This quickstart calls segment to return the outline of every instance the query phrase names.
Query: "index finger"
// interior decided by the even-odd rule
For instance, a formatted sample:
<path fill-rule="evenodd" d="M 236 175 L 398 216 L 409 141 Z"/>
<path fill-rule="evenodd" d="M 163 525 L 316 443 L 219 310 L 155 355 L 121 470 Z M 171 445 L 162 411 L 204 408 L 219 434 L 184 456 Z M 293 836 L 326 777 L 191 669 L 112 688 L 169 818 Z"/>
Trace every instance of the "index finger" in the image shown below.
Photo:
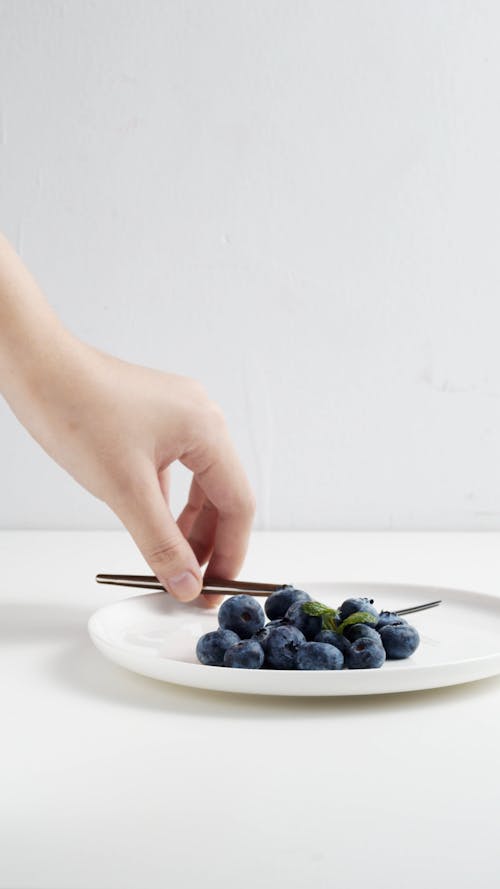
<path fill-rule="evenodd" d="M 216 508 L 218 512 L 213 551 L 206 570 L 207 576 L 234 579 L 241 568 L 247 551 L 249 538 L 255 512 L 255 498 L 246 475 L 229 436 L 225 434 L 218 441 L 212 453 L 207 466 L 198 471 L 196 466 L 190 466 L 194 471 L 196 480 L 206 496 Z"/>

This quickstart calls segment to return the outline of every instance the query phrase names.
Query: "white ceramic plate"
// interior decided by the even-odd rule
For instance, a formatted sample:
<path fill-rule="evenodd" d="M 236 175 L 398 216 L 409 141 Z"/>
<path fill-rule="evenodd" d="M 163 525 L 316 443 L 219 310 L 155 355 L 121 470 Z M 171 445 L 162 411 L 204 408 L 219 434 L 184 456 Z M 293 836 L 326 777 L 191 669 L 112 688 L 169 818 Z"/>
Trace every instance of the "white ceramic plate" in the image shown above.
<path fill-rule="evenodd" d="M 131 597 L 104 607 L 93 614 L 89 621 L 89 631 L 94 644 L 107 658 L 128 669 L 153 678 L 182 685 L 227 692 L 274 695 L 319 696 L 355 695 L 411 691 L 469 682 L 500 673 L 500 598 L 481 593 L 433 587 L 372 583 L 296 583 L 298 588 L 307 590 L 314 599 L 337 606 L 347 597 L 368 595 L 379 609 L 394 610 L 438 599 L 443 599 L 443 605 L 406 617 L 419 631 L 421 642 L 413 657 L 400 661 L 387 661 L 380 669 L 328 671 L 287 671 L 232 669 L 198 664 L 195 653 L 196 642 L 202 634 L 217 628 L 216 610 L 207 610 L 179 604 L 169 596 L 160 592 Z"/>

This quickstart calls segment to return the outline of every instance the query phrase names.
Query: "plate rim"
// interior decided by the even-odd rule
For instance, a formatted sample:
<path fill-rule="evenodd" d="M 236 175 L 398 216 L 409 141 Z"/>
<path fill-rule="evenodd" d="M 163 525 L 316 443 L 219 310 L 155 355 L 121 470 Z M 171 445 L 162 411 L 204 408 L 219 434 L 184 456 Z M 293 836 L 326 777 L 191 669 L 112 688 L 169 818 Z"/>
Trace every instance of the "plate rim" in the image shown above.
<path fill-rule="evenodd" d="M 468 590 L 463 588 L 401 582 L 361 581 L 326 580 L 310 581 L 303 585 L 297 583 L 297 589 L 307 589 L 307 585 L 336 585 L 346 587 L 367 586 L 394 590 L 401 588 L 435 591 L 453 596 L 475 596 L 485 604 L 495 605 L 500 611 L 500 596 L 477 590 Z M 128 646 L 115 642 L 111 642 L 96 631 L 95 625 L 102 613 L 133 601 L 155 598 L 164 595 L 160 590 L 133 595 L 102 606 L 92 613 L 87 622 L 87 630 L 93 642 L 97 638 L 100 643 L 112 649 L 116 649 L 127 654 L 133 654 Z M 444 671 L 472 663 L 497 662 L 500 668 L 500 650 L 496 653 L 462 658 L 439 665 L 411 664 L 411 670 L 413 675 L 433 669 Z M 214 669 L 219 675 L 227 673 L 227 668 L 208 665 L 166 657 L 161 660 L 190 668 L 195 668 L 205 674 L 208 669 L 213 675 Z M 380 668 L 371 668 L 363 670 L 312 671 L 300 671 L 302 675 L 317 676 L 318 672 L 345 676 L 375 674 L 380 675 Z M 392 661 L 395 665 L 390 671 L 392 675 L 397 676 L 407 671 L 402 665 L 412 659 L 404 658 L 399 663 Z M 234 671 L 238 674 L 253 674 L 261 672 L 245 668 Z M 276 672 L 282 675 L 297 675 L 297 670 L 281 670 Z M 199 609 L 205 615 L 208 609 Z M 214 609 L 214 616 L 218 611 Z"/>

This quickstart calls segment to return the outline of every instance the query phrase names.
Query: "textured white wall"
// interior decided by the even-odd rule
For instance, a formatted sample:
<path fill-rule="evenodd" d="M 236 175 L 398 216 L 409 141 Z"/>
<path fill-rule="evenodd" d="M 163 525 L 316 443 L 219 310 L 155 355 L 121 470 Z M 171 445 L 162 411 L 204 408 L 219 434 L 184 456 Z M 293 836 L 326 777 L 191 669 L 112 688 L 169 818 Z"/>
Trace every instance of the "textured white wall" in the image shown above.
<path fill-rule="evenodd" d="M 222 405 L 259 499 L 258 528 L 500 528 L 500 260 L 500 55 L 498 51 L 500 8 L 497 2 L 361 0 L 199 0 L 195 2 L 124 0 L 5 0 L 0 5 L 0 227 L 11 238 L 67 325 L 79 336 L 126 359 L 199 377 Z M 43 454 L 1 403 L 0 527 L 116 527 L 114 515 L 80 488 Z M 188 477 L 177 474 L 173 506 L 180 508 Z"/>

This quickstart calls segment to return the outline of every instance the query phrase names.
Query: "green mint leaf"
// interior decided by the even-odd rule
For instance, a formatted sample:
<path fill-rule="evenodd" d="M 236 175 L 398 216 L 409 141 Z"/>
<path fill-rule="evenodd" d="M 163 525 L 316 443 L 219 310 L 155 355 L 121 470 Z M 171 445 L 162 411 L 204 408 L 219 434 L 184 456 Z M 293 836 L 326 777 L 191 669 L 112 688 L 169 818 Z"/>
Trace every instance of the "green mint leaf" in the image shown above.
<path fill-rule="evenodd" d="M 323 621 L 322 630 L 329 630 L 337 632 L 337 627 L 335 623 L 335 619 L 333 615 L 329 614 L 325 614 L 321 617 L 323 617 Z M 336 616 L 336 611 L 335 614 Z"/>
<path fill-rule="evenodd" d="M 313 616 L 318 616 L 329 615 L 333 616 L 337 614 L 336 610 L 317 601 L 310 601 L 302 603 L 302 610 L 306 613 Z"/>
<path fill-rule="evenodd" d="M 336 626 L 335 621 L 338 615 L 338 611 L 337 610 L 317 601 L 302 603 L 302 610 L 309 615 L 322 617 L 322 629 L 326 629 L 336 631 Z"/>
<path fill-rule="evenodd" d="M 352 614 L 348 617 L 336 628 L 338 632 L 342 634 L 345 628 L 353 624 L 363 623 L 372 624 L 376 624 L 378 621 L 378 617 L 370 613 L 361 611 Z"/>

